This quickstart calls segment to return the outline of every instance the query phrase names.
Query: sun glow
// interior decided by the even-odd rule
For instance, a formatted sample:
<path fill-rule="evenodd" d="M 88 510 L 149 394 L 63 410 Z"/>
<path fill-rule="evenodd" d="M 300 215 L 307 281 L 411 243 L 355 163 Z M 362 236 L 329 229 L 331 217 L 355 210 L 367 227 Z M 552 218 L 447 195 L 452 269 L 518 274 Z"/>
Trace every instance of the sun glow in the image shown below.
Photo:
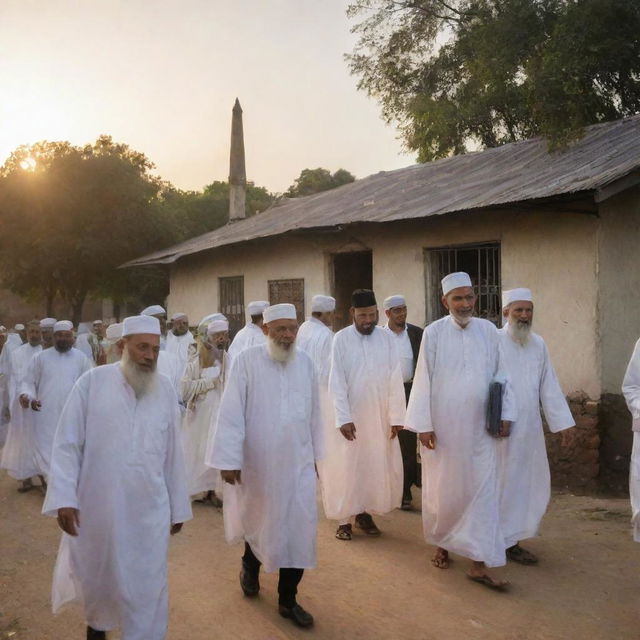
<path fill-rule="evenodd" d="M 37 164 L 35 159 L 31 157 L 28 157 L 20 161 L 20 167 L 24 170 L 34 170 Z"/>

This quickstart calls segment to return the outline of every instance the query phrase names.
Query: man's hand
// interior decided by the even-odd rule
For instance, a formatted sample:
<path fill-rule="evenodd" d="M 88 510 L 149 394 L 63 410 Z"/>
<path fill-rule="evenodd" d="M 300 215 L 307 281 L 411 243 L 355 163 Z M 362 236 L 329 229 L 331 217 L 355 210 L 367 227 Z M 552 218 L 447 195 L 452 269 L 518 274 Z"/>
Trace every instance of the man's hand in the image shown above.
<path fill-rule="evenodd" d="M 241 470 L 221 470 L 221 476 L 224 482 L 234 485 L 235 483 L 241 484 Z"/>
<path fill-rule="evenodd" d="M 576 440 L 577 432 L 575 426 L 570 428 L 566 429 L 561 432 L 561 447 L 565 448 L 572 447 Z"/>
<path fill-rule="evenodd" d="M 396 438 L 397 434 L 403 429 L 403 425 L 392 425 L 391 430 L 391 434 L 390 439 L 392 439 Z"/>
<path fill-rule="evenodd" d="M 513 424 L 509 421 L 503 420 L 502 419 L 499 433 L 499 437 L 509 437 L 510 433 L 511 424 Z"/>
<path fill-rule="evenodd" d="M 340 428 L 342 434 L 348 441 L 352 441 L 356 439 L 356 428 L 354 423 L 350 422 L 350 423 L 343 424 Z"/>
<path fill-rule="evenodd" d="M 183 523 L 176 523 L 171 525 L 170 530 L 170 535 L 174 535 L 180 532 L 183 526 Z"/>
<path fill-rule="evenodd" d="M 70 507 L 64 507 L 57 510 L 58 512 L 57 520 L 60 527 L 64 532 L 72 536 L 78 536 L 79 520 L 79 513 L 78 509 Z"/>
<path fill-rule="evenodd" d="M 32 400 L 31 403 L 31 409 L 35 411 L 40 411 L 40 409 L 42 405 L 40 401 L 38 400 Z"/>
<path fill-rule="evenodd" d="M 30 399 L 28 395 L 24 394 L 19 395 L 19 400 L 20 406 L 24 409 L 30 408 L 29 407 L 30 403 Z"/>
<path fill-rule="evenodd" d="M 437 439 L 434 431 L 430 432 L 419 433 L 418 435 L 421 445 L 425 447 L 430 450 L 435 450 L 437 442 Z"/>

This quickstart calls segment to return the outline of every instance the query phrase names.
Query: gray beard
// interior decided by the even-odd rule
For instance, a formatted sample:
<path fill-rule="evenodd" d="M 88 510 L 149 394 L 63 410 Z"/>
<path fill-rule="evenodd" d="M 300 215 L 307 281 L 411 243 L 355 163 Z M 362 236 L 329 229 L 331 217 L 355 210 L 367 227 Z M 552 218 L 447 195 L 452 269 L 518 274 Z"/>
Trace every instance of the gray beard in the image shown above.
<path fill-rule="evenodd" d="M 147 371 L 140 369 L 136 363 L 131 360 L 125 348 L 120 361 L 120 368 L 125 378 L 134 391 L 136 398 L 140 398 L 154 389 L 157 383 L 157 373 L 155 369 L 152 371 Z"/>
<path fill-rule="evenodd" d="M 285 363 L 291 361 L 295 354 L 295 341 L 288 350 L 284 349 L 275 342 L 272 338 L 268 337 L 267 340 L 267 349 L 270 356 L 274 361 Z"/>
<path fill-rule="evenodd" d="M 507 328 L 507 330 L 510 336 L 514 341 L 523 346 L 527 344 L 530 338 L 531 325 L 524 325 L 517 322 L 513 325 L 510 321 Z"/>

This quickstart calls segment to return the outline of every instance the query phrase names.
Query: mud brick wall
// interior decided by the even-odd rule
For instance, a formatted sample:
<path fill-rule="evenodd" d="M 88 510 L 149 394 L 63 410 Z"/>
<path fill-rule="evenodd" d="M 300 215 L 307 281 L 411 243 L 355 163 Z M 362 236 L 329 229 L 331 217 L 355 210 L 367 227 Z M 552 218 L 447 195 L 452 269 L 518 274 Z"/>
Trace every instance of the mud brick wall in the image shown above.
<path fill-rule="evenodd" d="M 561 447 L 561 434 L 550 433 L 545 423 L 545 437 L 551 471 L 552 484 L 557 487 L 567 488 L 580 493 L 594 490 L 599 487 L 598 479 L 600 471 L 600 448 L 601 442 L 599 412 L 599 403 L 590 399 L 585 393 L 579 391 L 568 394 L 567 399 L 576 423 L 577 431 L 575 440 L 571 447 Z"/>

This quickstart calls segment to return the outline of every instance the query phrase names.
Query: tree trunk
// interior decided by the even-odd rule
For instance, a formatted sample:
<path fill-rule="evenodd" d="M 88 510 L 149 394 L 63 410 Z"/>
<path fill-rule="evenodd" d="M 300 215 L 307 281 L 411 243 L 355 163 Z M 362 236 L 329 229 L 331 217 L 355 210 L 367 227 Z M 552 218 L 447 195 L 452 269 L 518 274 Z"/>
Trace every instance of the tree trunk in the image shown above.
<path fill-rule="evenodd" d="M 72 321 L 75 327 L 77 327 L 82 317 L 82 313 L 84 302 L 86 298 L 86 292 L 78 292 L 77 294 L 71 297 Z"/>

